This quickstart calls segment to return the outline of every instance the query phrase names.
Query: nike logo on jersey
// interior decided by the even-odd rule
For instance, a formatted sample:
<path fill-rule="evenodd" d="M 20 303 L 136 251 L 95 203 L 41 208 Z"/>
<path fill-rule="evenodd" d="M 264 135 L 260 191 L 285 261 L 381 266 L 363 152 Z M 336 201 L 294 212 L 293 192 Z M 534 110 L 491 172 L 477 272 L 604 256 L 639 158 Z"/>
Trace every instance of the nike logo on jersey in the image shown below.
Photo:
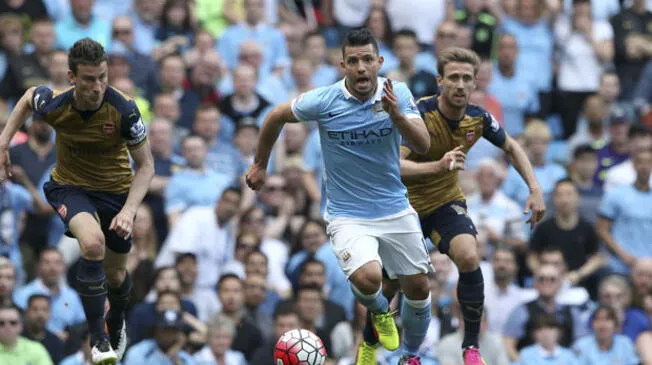
<path fill-rule="evenodd" d="M 329 118 L 332 118 L 337 116 L 341 114 L 342 113 L 337 113 L 329 112 L 328 114 Z"/>

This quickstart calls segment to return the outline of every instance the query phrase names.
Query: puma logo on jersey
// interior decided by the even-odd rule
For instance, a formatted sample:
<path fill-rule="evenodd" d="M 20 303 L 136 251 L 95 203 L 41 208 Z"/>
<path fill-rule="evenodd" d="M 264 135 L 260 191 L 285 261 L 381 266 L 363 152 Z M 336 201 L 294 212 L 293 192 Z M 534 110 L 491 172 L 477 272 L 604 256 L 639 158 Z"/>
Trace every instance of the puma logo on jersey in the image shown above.
<path fill-rule="evenodd" d="M 454 204 L 450 207 L 459 215 L 466 215 L 466 210 L 462 207 Z"/>

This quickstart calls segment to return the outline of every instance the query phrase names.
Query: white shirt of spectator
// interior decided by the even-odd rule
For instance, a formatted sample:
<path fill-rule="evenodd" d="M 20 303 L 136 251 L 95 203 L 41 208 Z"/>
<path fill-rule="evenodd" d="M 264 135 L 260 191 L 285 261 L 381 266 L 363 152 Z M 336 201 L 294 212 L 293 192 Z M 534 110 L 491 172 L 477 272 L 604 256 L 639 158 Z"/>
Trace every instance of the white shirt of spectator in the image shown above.
<path fill-rule="evenodd" d="M 505 195 L 502 191 L 498 190 L 488 202 L 483 201 L 480 194 L 476 193 L 470 196 L 467 200 L 468 214 L 480 231 L 484 225 L 498 234 L 523 240 L 527 239 L 525 228 L 523 222 L 521 209 L 517 203 Z"/>
<path fill-rule="evenodd" d="M 573 32 L 570 20 L 565 18 L 560 18 L 555 24 L 554 30 L 556 42 L 560 45 L 560 60 L 558 82 L 560 90 L 572 92 L 587 92 L 596 91 L 599 87 L 600 77 L 603 71 L 603 65 L 593 47 L 584 35 L 578 32 Z M 592 35 L 595 42 L 600 42 L 609 40 L 613 40 L 614 34 L 611 24 L 606 21 L 593 21 Z"/>
<path fill-rule="evenodd" d="M 289 254 L 289 246 L 280 241 L 275 239 L 264 238 L 259 249 L 268 257 L 268 269 L 269 271 L 267 281 L 268 285 L 274 290 L 280 294 L 287 293 L 291 288 L 291 284 L 284 272 L 285 267 L 287 263 Z"/>
<path fill-rule="evenodd" d="M 217 365 L 218 363 L 213 354 L 209 346 L 205 346 L 193 356 L 194 360 L 199 364 L 213 364 Z M 238 351 L 230 350 L 231 349 L 225 351 L 224 358 L 224 365 L 247 365 L 246 359 L 242 353 Z"/>
<path fill-rule="evenodd" d="M 392 29 L 396 30 L 401 29 L 411 29 L 416 33 L 419 43 L 431 45 L 434 39 L 435 30 L 444 19 L 446 12 L 446 0 L 388 0 L 386 8 L 390 18 Z"/>
<path fill-rule="evenodd" d="M 341 25 L 349 27 L 357 27 L 362 26 L 371 9 L 372 0 L 333 0 L 333 11 L 334 19 Z"/>
<path fill-rule="evenodd" d="M 607 170 L 604 187 L 604 190 L 607 191 L 616 187 L 626 185 L 631 185 L 635 183 L 636 177 L 636 172 L 634 168 L 632 160 L 629 159 L 619 164 L 614 166 Z M 652 186 L 652 176 L 650 176 L 650 183 Z"/>
<path fill-rule="evenodd" d="M 155 263 L 155 267 L 170 266 L 174 265 L 177 254 L 182 253 L 192 253 L 196 255 L 198 267 L 197 288 L 215 288 L 221 272 L 222 265 L 226 263 L 230 255 L 231 243 L 234 239 L 233 230 L 233 222 L 221 228 L 217 223 L 217 219 L 214 207 L 195 207 L 190 209 L 183 214 L 170 232 Z"/>
<path fill-rule="evenodd" d="M 488 330 L 494 332 L 503 333 L 503 328 L 509 316 L 514 309 L 529 299 L 534 297 L 523 289 L 514 284 L 509 284 L 504 291 L 499 288 L 493 280 L 489 281 L 485 280 L 484 294 L 485 298 L 485 305 L 487 309 Z"/>

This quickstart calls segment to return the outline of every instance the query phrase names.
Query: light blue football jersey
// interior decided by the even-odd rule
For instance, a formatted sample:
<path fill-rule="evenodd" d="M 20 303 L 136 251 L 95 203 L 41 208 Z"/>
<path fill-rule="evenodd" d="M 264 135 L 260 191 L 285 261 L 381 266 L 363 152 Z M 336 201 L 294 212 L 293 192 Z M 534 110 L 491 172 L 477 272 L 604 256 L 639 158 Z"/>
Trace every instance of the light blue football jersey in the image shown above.
<path fill-rule="evenodd" d="M 344 79 L 332 85 L 312 90 L 300 95 L 292 101 L 292 111 L 299 121 L 317 121 L 319 130 L 325 168 L 323 180 L 326 187 L 326 195 L 321 199 L 326 199 L 325 218 L 345 217 L 350 218 L 375 219 L 392 215 L 408 208 L 407 191 L 400 178 L 400 159 L 399 150 L 402 138 L 399 131 L 382 107 L 383 84 L 385 79 L 379 77 L 377 91 L 371 99 L 361 102 L 346 89 Z M 409 118 L 421 118 L 411 93 L 405 83 L 393 82 L 394 92 L 398 98 L 401 111 Z"/>

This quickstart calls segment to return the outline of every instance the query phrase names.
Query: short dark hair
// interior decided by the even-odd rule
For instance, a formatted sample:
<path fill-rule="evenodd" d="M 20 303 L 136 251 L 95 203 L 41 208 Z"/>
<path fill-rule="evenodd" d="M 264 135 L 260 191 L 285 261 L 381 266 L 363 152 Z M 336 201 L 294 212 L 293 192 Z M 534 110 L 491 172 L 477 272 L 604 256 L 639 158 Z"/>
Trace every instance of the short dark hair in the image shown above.
<path fill-rule="evenodd" d="M 577 191 L 577 186 L 573 180 L 567 177 L 561 179 L 556 182 L 553 191 L 553 193 L 556 193 L 559 186 L 560 186 L 563 184 L 569 184 L 573 186 Z"/>
<path fill-rule="evenodd" d="M 299 274 L 300 276 L 304 273 L 307 266 L 310 265 L 314 264 L 319 265 L 323 267 L 325 273 L 326 267 L 326 265 L 322 262 L 318 260 L 312 255 L 311 255 L 300 265 L 299 270 Z"/>
<path fill-rule="evenodd" d="M 157 298 L 156 299 L 155 304 L 157 304 L 161 298 L 165 296 L 170 295 L 176 298 L 181 305 L 182 305 L 182 299 L 180 294 L 174 291 L 170 290 L 165 290 L 157 294 Z"/>
<path fill-rule="evenodd" d="M 269 267 L 269 260 L 266 254 L 261 251 L 259 248 L 248 253 L 245 258 L 245 263 L 248 261 L 251 256 L 256 255 L 260 255 L 265 259 L 267 267 L 268 265 Z"/>
<path fill-rule="evenodd" d="M 303 39 L 303 43 L 304 45 L 307 43 L 308 39 L 315 37 L 319 37 L 323 39 L 325 39 L 324 35 L 318 30 L 313 30 L 315 31 L 311 31 L 306 34 Z"/>
<path fill-rule="evenodd" d="M 61 251 L 54 247 L 47 247 L 43 249 L 42 249 L 39 255 L 39 257 L 38 261 L 42 260 L 46 253 L 50 252 L 54 252 L 58 254 L 60 258 L 63 258 Z"/>
<path fill-rule="evenodd" d="M 573 152 L 573 159 L 577 159 L 585 155 L 589 154 L 593 155 L 597 155 L 597 151 L 589 144 L 583 144 L 578 146 L 577 146 Z"/>
<path fill-rule="evenodd" d="M 301 293 L 305 291 L 315 291 L 319 293 L 323 293 L 323 288 L 315 284 L 307 284 L 303 285 L 300 285 L 296 288 L 295 293 L 295 301 L 297 300 L 300 294 Z"/>
<path fill-rule="evenodd" d="M 628 138 L 631 139 L 637 137 L 646 137 L 651 135 L 650 131 L 646 126 L 637 124 L 632 124 L 629 129 L 628 134 Z"/>
<path fill-rule="evenodd" d="M 76 41 L 69 51 L 68 58 L 69 69 L 75 74 L 79 65 L 91 65 L 96 66 L 107 61 L 107 55 L 102 45 L 90 38 L 86 37 Z"/>
<path fill-rule="evenodd" d="M 405 37 L 413 39 L 414 41 L 418 43 L 418 38 L 416 32 L 410 29 L 402 29 L 394 33 L 392 41 L 395 42 L 398 37 Z"/>
<path fill-rule="evenodd" d="M 184 252 L 178 254 L 175 259 L 175 266 L 179 264 L 182 261 L 186 259 L 192 259 L 196 264 L 197 260 L 197 255 L 191 252 Z"/>
<path fill-rule="evenodd" d="M 345 38 L 342 44 L 342 54 L 344 57 L 346 47 L 361 47 L 370 44 L 372 45 L 375 51 L 376 55 L 378 55 L 378 50 L 379 50 L 377 42 L 373 36 L 368 28 L 364 27 L 359 29 L 353 30 L 347 33 Z"/>
<path fill-rule="evenodd" d="M 275 321 L 280 317 L 283 316 L 291 315 L 295 315 L 297 314 L 294 306 L 292 302 L 288 301 L 280 301 L 276 306 L 274 310 L 272 319 Z"/>
<path fill-rule="evenodd" d="M 222 192 L 221 196 L 224 196 L 226 193 L 231 192 L 235 193 L 239 196 L 242 196 L 242 190 L 240 187 L 236 186 L 229 186 Z"/>
<path fill-rule="evenodd" d="M 34 301 L 39 300 L 41 299 L 46 301 L 49 303 L 51 303 L 51 299 L 48 295 L 40 294 L 34 294 L 28 297 L 27 308 L 29 308 L 32 304 Z"/>
<path fill-rule="evenodd" d="M 243 285 L 243 281 L 242 280 L 238 275 L 231 273 L 228 273 L 221 275 L 217 283 L 216 289 L 217 288 L 219 293 L 219 289 L 226 280 L 230 280 L 231 279 L 236 280 L 242 285 Z"/>
<path fill-rule="evenodd" d="M 594 321 L 597 314 L 601 312 L 605 312 L 607 315 L 608 319 L 612 320 L 616 325 L 617 327 L 620 323 L 618 322 L 620 322 L 617 314 L 615 310 L 613 307 L 604 305 L 600 305 L 599 307 L 595 309 L 591 315 L 590 320 L 591 324 Z"/>
<path fill-rule="evenodd" d="M 189 139 L 197 138 L 205 142 L 204 138 L 197 134 L 193 133 L 189 133 L 181 139 L 180 145 L 182 148 Z"/>
<path fill-rule="evenodd" d="M 561 325 L 554 314 L 542 313 L 537 315 L 533 319 L 532 326 L 532 330 L 535 331 L 544 328 L 552 328 L 561 329 Z"/>

